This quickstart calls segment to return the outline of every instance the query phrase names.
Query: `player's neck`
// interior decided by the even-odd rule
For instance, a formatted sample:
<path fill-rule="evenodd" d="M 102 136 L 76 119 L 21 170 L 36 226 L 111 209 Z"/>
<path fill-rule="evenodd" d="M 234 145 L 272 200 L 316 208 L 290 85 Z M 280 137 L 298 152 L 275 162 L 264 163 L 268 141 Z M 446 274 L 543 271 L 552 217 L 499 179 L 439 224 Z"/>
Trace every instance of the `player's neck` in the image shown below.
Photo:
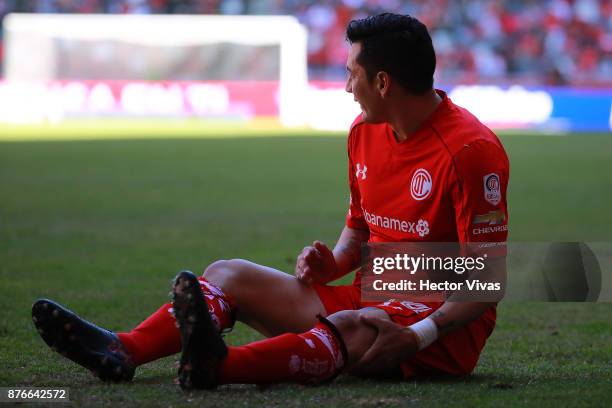
<path fill-rule="evenodd" d="M 419 129 L 423 123 L 427 121 L 441 103 L 442 99 L 434 90 L 423 95 L 403 95 L 398 103 L 394 104 L 398 108 L 390 112 L 389 123 L 394 132 L 397 141 L 402 142 L 407 139 Z"/>

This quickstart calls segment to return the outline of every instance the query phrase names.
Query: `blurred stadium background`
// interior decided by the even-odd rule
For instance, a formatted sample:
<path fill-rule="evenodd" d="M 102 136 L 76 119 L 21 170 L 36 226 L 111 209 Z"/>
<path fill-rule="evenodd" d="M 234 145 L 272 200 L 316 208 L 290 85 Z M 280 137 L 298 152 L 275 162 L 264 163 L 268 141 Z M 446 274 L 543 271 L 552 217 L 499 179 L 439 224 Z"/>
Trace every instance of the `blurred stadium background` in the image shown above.
<path fill-rule="evenodd" d="M 499 1 L 466 0 L 462 1 L 338 0 L 316 1 L 273 0 L 0 0 L 0 16 L 4 16 L 2 61 L 5 80 L 0 84 L 1 123 L 58 123 L 66 119 L 103 117 L 186 118 L 250 121 L 257 118 L 280 119 L 283 124 L 325 130 L 345 130 L 359 110 L 343 89 L 347 48 L 343 33 L 347 23 L 354 18 L 384 11 L 409 13 L 421 18 L 430 28 L 438 56 L 437 86 L 447 90 L 455 102 L 472 110 L 479 118 L 496 129 L 533 129 L 558 132 L 575 131 L 609 131 L 611 126 L 612 64 L 612 2 L 591 0 Z M 263 16 L 286 15 L 296 20 L 280 22 Z M 201 15 L 224 15 L 225 19 L 215 20 Z M 36 13 L 13 16 L 9 13 Z M 261 24 L 245 25 L 247 21 Z"/>
<path fill-rule="evenodd" d="M 467 406 L 538 405 L 601 405 L 609 396 L 612 361 L 611 304 L 501 303 L 498 323 L 473 377 L 459 382 L 428 380 L 398 384 L 368 382 L 339 378 L 341 387 L 277 387 L 263 393 L 252 387 L 234 387 L 235 392 L 204 393 L 186 396 L 170 381 L 175 372 L 172 357 L 140 368 L 134 384 L 109 388 L 47 349 L 36 335 L 28 314 L 31 303 L 40 296 L 56 299 L 110 330 L 131 329 L 165 300 L 171 276 L 182 267 L 198 271 L 215 260 L 242 257 L 291 273 L 298 250 L 316 238 L 333 244 L 341 228 L 347 203 L 345 136 L 359 108 L 344 90 L 346 52 L 343 30 L 350 19 L 384 11 L 407 12 L 419 17 L 430 27 L 438 55 L 437 85 L 499 132 L 510 157 L 510 238 L 515 241 L 612 241 L 612 119 L 612 1 L 585 0 L 501 1 L 401 0 L 0 0 L 3 78 L 0 82 L 0 325 L 0 386 L 69 386 L 76 405 L 119 405 L 178 406 L 188 402 L 209 406 L 393 406 L 424 403 L 438 406 L 450 401 Z M 233 345 L 259 338 L 254 331 L 239 325 L 226 339 Z"/>

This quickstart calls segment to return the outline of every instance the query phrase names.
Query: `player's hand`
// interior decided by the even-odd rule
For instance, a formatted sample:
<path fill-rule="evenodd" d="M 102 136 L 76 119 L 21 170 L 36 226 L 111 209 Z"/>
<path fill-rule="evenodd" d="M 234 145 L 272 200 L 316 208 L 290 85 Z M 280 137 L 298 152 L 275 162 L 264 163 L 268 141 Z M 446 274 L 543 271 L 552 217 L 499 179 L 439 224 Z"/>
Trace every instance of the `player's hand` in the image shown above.
<path fill-rule="evenodd" d="M 392 321 L 374 316 L 369 316 L 365 315 L 360 317 L 362 322 L 374 328 L 378 331 L 377 337 L 372 345 L 364 354 L 349 370 L 350 374 L 365 377 L 374 378 L 383 376 L 387 376 L 396 369 L 403 360 L 418 351 L 418 345 L 416 335 L 409 329 L 392 322 Z"/>
<path fill-rule="evenodd" d="M 312 246 L 305 247 L 297 259 L 295 272 L 295 276 L 300 280 L 308 284 L 317 283 L 328 283 L 337 273 L 337 265 L 332 251 L 321 241 L 314 241 Z"/>

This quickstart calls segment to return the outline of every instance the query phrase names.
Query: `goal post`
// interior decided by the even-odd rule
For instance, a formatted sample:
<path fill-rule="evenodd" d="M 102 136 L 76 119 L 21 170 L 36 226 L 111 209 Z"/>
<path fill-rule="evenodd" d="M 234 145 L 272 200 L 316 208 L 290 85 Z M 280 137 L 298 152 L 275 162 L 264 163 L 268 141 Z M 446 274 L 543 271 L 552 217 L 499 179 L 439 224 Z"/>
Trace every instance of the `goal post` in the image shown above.
<path fill-rule="evenodd" d="M 304 102 L 307 98 L 308 85 L 307 70 L 307 30 L 294 16 L 238 16 L 170 15 L 10 14 L 4 20 L 5 57 L 4 76 L 7 82 L 41 82 L 57 80 L 103 80 L 116 79 L 176 81 L 193 80 L 269 80 L 278 81 L 278 99 L 279 119 L 286 126 L 304 125 Z M 123 76 L 111 79 L 109 75 Z"/>

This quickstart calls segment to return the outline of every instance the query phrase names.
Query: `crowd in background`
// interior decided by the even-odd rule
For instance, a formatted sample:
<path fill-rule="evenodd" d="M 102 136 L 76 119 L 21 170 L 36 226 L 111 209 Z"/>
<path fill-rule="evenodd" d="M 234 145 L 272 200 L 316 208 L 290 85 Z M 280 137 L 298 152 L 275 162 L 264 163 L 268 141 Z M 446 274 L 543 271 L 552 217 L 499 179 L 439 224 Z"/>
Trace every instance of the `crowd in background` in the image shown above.
<path fill-rule="evenodd" d="M 407 13 L 418 17 L 430 28 L 438 56 L 438 80 L 448 83 L 498 83 L 519 82 L 528 84 L 612 86 L 612 0 L 360 0 L 320 0 L 316 1 L 288 0 L 0 0 L 0 17 L 9 12 L 65 13 L 156 13 L 245 14 L 289 14 L 295 16 L 309 28 L 308 56 L 311 79 L 325 79 L 338 80 L 343 78 L 347 50 L 343 32 L 349 20 L 385 11 Z"/>

